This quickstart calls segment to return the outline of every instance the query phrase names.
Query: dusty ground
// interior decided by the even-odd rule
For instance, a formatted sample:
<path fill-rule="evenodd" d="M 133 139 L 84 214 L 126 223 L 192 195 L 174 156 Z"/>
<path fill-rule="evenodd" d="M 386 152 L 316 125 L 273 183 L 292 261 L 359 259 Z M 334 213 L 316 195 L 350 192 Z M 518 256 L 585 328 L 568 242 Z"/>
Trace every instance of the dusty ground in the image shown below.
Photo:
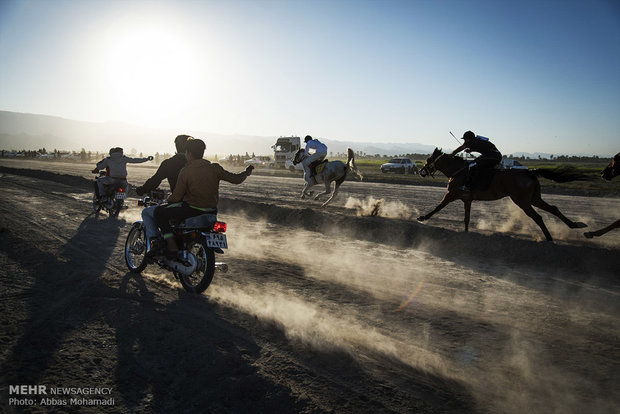
<path fill-rule="evenodd" d="M 140 209 L 132 206 L 117 220 L 90 215 L 88 167 L 50 164 L 47 174 L 34 171 L 41 163 L 0 162 L 0 307 L 0 384 L 3 412 L 291 412 L 398 412 L 613 413 L 620 403 L 620 369 L 619 231 L 591 241 L 582 237 L 583 230 L 569 230 L 548 214 L 542 213 L 557 243 L 543 243 L 536 227 L 506 201 L 474 205 L 471 233 L 462 233 L 462 206 L 454 204 L 423 225 L 411 219 L 435 206 L 443 193 L 443 189 L 346 182 L 335 204 L 322 211 L 315 202 L 298 200 L 301 180 L 252 175 L 242 186 L 223 186 L 220 218 L 229 223 L 228 275 L 217 274 L 211 287 L 201 296 L 186 295 L 171 275 L 152 266 L 139 276 L 126 271 L 122 251 L 129 224 L 139 218 Z M 16 396 L 35 399 L 35 406 L 9 405 L 9 385 L 111 389 L 114 406 L 41 406 L 41 395 Z M 618 199 L 544 196 L 569 216 L 597 228 L 620 217 Z M 133 168 L 130 181 L 138 185 L 153 172 L 151 168 Z M 378 217 L 363 216 L 383 198 Z"/>

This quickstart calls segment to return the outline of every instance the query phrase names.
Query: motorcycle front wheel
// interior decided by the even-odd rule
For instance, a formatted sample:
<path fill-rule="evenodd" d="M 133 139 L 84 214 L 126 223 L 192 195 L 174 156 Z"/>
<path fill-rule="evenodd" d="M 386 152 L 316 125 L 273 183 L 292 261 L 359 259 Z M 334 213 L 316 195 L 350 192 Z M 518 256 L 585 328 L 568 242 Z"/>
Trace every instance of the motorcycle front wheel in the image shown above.
<path fill-rule="evenodd" d="M 188 252 L 193 254 L 196 258 L 197 262 L 196 270 L 191 275 L 186 275 L 179 272 L 174 272 L 174 274 L 180 281 L 184 289 L 191 293 L 199 294 L 205 291 L 211 283 L 214 276 L 215 268 L 215 253 L 211 248 L 207 247 L 205 242 L 201 240 L 193 241 L 188 248 Z"/>
<path fill-rule="evenodd" d="M 125 245 L 125 259 L 127 266 L 131 272 L 138 273 L 142 272 L 147 265 L 147 257 L 146 259 L 147 247 L 146 236 L 144 228 L 141 225 L 140 227 L 132 226 L 127 237 Z"/>

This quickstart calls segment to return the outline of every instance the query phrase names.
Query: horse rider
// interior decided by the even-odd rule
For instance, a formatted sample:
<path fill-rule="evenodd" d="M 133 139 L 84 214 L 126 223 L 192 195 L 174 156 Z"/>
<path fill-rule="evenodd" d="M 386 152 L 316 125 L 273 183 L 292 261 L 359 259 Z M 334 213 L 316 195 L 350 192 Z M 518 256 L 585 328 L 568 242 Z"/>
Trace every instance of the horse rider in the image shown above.
<path fill-rule="evenodd" d="M 314 162 L 319 162 L 323 160 L 327 155 L 327 146 L 319 141 L 318 139 L 314 139 L 308 134 L 304 139 L 306 145 L 305 148 L 305 152 L 307 156 L 302 162 L 302 164 L 305 173 L 305 177 L 309 177 L 313 176 L 312 172 L 310 168 L 310 164 Z"/>
<path fill-rule="evenodd" d="M 496 147 L 488 138 L 475 134 L 471 131 L 466 131 L 463 136 L 464 143 L 453 151 L 451 155 L 455 155 L 464 150 L 468 153 L 475 152 L 482 154 L 468 164 L 466 171 L 466 176 L 464 184 L 460 189 L 464 191 L 469 191 L 471 186 L 472 169 L 476 168 L 478 171 L 485 168 L 493 168 L 502 161 L 502 154 L 498 151 Z"/>
<path fill-rule="evenodd" d="M 154 216 L 157 225 L 160 229 L 167 246 L 167 254 L 172 255 L 178 251 L 170 223 L 171 219 L 180 220 L 208 213 L 216 214 L 219 197 L 218 188 L 221 180 L 240 185 L 252 172 L 254 166 L 249 166 L 241 173 L 232 173 L 226 170 L 219 164 L 203 159 L 206 144 L 202 140 L 188 138 L 185 144 L 187 163 L 179 173 L 175 189 L 168 199 L 169 204 L 159 206 L 155 209 Z"/>
<path fill-rule="evenodd" d="M 144 195 L 157 188 L 164 179 L 167 179 L 171 191 L 174 192 L 179 173 L 186 164 L 187 160 L 185 153 L 186 141 L 192 137 L 188 135 L 178 135 L 174 141 L 176 149 L 176 155 L 163 161 L 158 169 L 152 177 L 147 180 L 144 184 L 136 189 L 136 193 L 140 196 Z M 155 222 L 154 213 L 156 206 L 150 206 L 142 209 L 142 216 L 146 234 L 147 240 L 151 240 L 157 237 L 159 233 L 157 226 Z"/>
<path fill-rule="evenodd" d="M 104 195 L 104 186 L 107 185 L 120 182 L 125 190 L 127 187 L 126 179 L 127 175 L 127 170 L 126 165 L 129 163 L 141 163 L 149 161 L 153 159 L 152 156 L 141 158 L 132 158 L 123 155 L 123 149 L 120 147 L 110 148 L 109 156 L 98 162 L 92 172 L 96 173 L 100 170 L 105 168 L 107 171 L 105 176 L 97 178 L 97 197 Z"/>

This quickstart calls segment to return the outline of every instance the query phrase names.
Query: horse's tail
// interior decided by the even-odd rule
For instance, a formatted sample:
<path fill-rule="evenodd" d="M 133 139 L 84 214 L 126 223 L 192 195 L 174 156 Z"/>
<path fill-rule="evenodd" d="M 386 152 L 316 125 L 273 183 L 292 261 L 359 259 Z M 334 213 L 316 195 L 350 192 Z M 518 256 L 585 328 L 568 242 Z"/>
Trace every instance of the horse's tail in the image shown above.
<path fill-rule="evenodd" d="M 574 167 L 568 166 L 564 166 L 551 169 L 543 168 L 531 170 L 536 176 L 541 176 L 544 178 L 560 183 L 582 180 L 586 180 L 589 178 L 584 174 L 578 172 Z"/>
<path fill-rule="evenodd" d="M 347 169 L 353 172 L 360 180 L 360 181 L 363 180 L 363 176 L 359 170 L 358 170 L 356 165 L 355 162 L 355 157 L 354 152 L 351 148 L 347 148 L 347 157 L 348 157 L 346 165 L 347 165 Z"/>

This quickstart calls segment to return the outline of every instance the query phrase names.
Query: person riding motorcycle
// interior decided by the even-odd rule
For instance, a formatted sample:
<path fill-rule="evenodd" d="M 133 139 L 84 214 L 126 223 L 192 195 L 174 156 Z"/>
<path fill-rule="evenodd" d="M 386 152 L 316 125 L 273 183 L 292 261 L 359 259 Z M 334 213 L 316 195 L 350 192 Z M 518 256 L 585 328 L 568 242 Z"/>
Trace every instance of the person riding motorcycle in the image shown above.
<path fill-rule="evenodd" d="M 488 138 L 474 134 L 472 131 L 466 131 L 463 136 L 464 143 L 453 151 L 451 155 L 455 155 L 464 150 L 468 153 L 473 152 L 477 152 L 481 154 L 469 164 L 465 172 L 466 174 L 464 185 L 460 188 L 464 191 L 469 191 L 471 186 L 472 169 L 476 168 L 478 170 L 485 168 L 493 168 L 502 161 L 502 154 L 498 151 L 496 147 Z"/>
<path fill-rule="evenodd" d="M 143 185 L 136 188 L 136 193 L 140 196 L 147 194 L 158 187 L 164 179 L 167 179 L 171 191 L 174 191 L 179 173 L 186 164 L 187 160 L 185 153 L 186 141 L 193 138 L 188 135 L 178 135 L 174 141 L 177 153 L 172 157 L 163 161 L 158 169 L 153 176 L 146 181 Z M 156 206 L 150 206 L 143 209 L 142 215 L 147 241 L 157 237 L 159 233 L 154 217 L 154 213 Z"/>
<path fill-rule="evenodd" d="M 127 170 L 126 165 L 129 163 L 141 163 L 149 161 L 153 159 L 152 156 L 141 158 L 132 158 L 123 155 L 123 149 L 120 147 L 110 148 L 109 156 L 98 162 L 92 172 L 95 173 L 105 168 L 107 171 L 106 176 L 98 177 L 97 180 L 96 192 L 98 198 L 105 194 L 104 186 L 116 183 L 122 185 L 123 189 L 127 190 Z"/>
<path fill-rule="evenodd" d="M 304 139 L 305 144 L 306 142 L 305 151 L 307 157 L 302 161 L 302 165 L 305 173 L 305 177 L 310 177 L 313 175 L 309 165 L 315 162 L 319 162 L 323 160 L 327 155 L 327 146 L 319 141 L 318 139 L 314 139 L 308 134 Z"/>
<path fill-rule="evenodd" d="M 175 189 L 168 199 L 169 204 L 159 206 L 155 209 L 154 216 L 157 225 L 160 229 L 167 246 L 168 254 L 175 254 L 178 250 L 172 231 L 170 219 L 180 220 L 208 213 L 216 214 L 219 197 L 219 182 L 223 180 L 235 184 L 241 184 L 251 173 L 254 167 L 249 165 L 242 173 L 232 173 L 226 170 L 219 164 L 203 159 L 204 152 L 206 147 L 203 140 L 188 138 L 186 142 L 186 152 L 187 164 L 179 173 Z"/>

